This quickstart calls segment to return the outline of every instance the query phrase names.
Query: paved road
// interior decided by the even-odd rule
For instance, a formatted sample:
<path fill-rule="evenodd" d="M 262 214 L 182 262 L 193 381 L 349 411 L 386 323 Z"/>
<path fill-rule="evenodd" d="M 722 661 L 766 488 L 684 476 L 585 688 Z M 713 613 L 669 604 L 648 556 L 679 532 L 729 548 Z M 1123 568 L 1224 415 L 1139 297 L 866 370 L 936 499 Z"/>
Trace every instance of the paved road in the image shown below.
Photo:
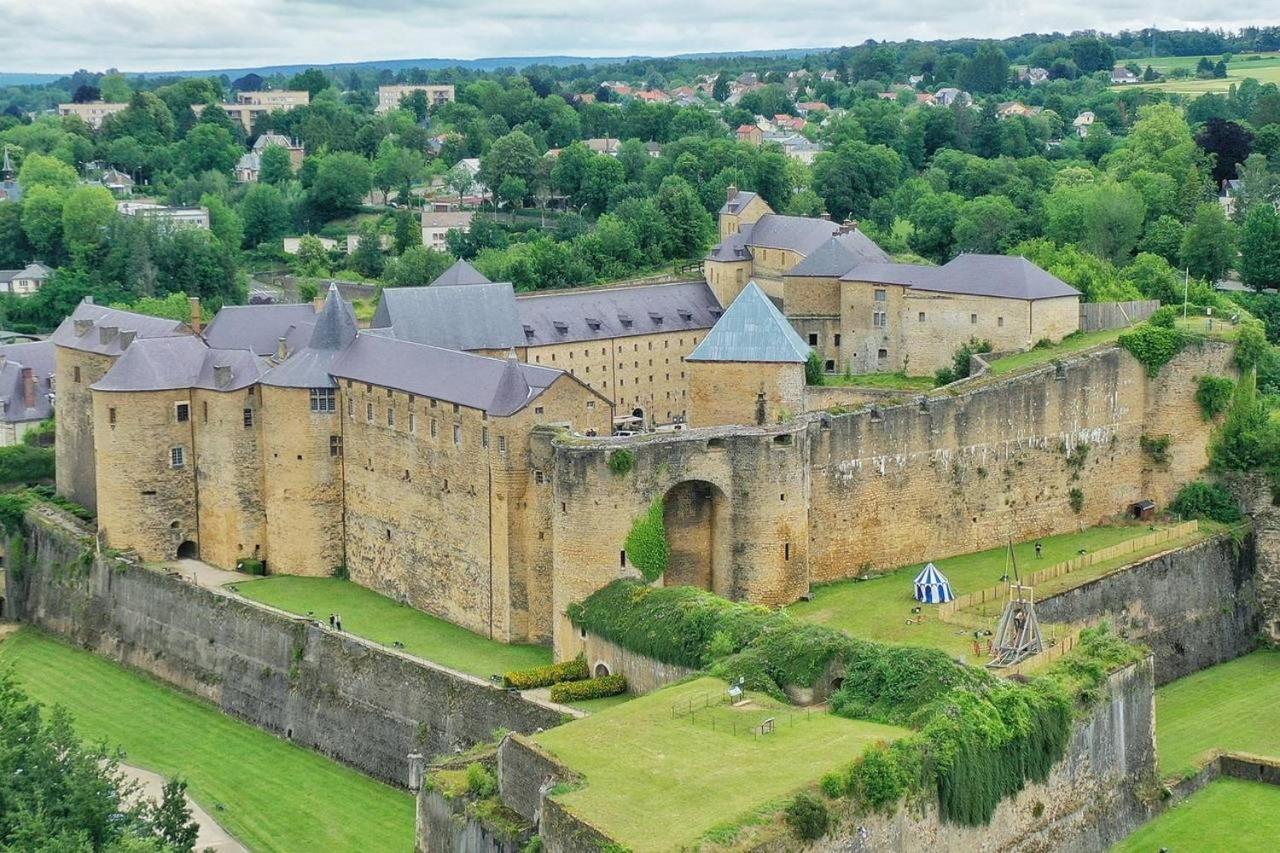
<path fill-rule="evenodd" d="M 198 805 L 188 796 L 186 802 L 191 811 L 192 818 L 200 827 L 194 849 L 201 852 L 211 850 L 217 853 L 248 853 L 248 848 L 239 842 L 217 823 L 210 814 Z M 121 763 L 120 769 L 126 777 L 139 782 L 141 795 L 158 803 L 161 799 L 165 779 L 160 775 L 144 769 Z"/>

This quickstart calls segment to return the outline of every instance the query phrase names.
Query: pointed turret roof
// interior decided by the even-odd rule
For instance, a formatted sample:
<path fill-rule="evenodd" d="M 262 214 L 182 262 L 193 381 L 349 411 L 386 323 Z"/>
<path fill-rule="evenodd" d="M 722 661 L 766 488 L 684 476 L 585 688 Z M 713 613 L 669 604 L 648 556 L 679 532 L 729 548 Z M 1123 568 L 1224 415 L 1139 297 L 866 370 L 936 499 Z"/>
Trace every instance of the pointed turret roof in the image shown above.
<path fill-rule="evenodd" d="M 276 365 L 263 376 L 261 383 L 278 387 L 311 388 L 332 387 L 329 367 L 337 355 L 348 347 L 357 338 L 357 329 L 353 309 L 341 297 L 335 285 L 331 284 L 324 306 L 317 315 L 306 345 L 296 352 L 289 353 L 282 361 L 277 358 L 271 359 Z"/>
<path fill-rule="evenodd" d="M 355 338 L 357 331 L 356 321 L 352 307 L 342 299 L 336 285 L 331 283 L 323 308 L 316 317 L 315 324 L 308 346 L 313 349 L 331 351 L 342 349 Z"/>
<path fill-rule="evenodd" d="M 459 259 L 447 270 L 432 282 L 430 286 L 454 286 L 492 283 L 488 279 L 465 260 Z"/>
<path fill-rule="evenodd" d="M 488 408 L 489 412 L 497 416 L 508 416 L 520 410 L 528 401 L 531 389 L 518 360 L 515 349 L 511 348 L 495 391 L 493 399 Z"/>
<path fill-rule="evenodd" d="M 686 360 L 691 361 L 801 363 L 807 361 L 809 349 L 784 316 L 755 282 L 751 281 L 738 296 Z"/>

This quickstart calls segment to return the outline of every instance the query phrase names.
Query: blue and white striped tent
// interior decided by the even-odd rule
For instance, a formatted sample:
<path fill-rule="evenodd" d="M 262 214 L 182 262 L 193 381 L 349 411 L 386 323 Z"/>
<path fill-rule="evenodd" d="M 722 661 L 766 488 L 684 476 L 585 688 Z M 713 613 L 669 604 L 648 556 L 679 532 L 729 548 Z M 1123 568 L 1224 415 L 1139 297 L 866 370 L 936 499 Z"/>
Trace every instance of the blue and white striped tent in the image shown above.
<path fill-rule="evenodd" d="M 952 601 L 954 597 L 949 581 L 933 563 L 928 563 L 915 579 L 915 599 L 923 603 L 940 604 Z"/>

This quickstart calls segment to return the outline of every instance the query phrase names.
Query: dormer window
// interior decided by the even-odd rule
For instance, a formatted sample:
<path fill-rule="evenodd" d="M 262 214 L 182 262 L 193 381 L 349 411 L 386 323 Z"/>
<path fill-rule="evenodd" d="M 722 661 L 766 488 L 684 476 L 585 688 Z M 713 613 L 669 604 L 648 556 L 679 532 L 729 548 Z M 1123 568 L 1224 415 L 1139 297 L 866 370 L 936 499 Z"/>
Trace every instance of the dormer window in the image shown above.
<path fill-rule="evenodd" d="M 652 322 L 656 325 L 661 326 L 664 318 L 662 314 L 655 312 L 649 312 L 649 316 Z"/>
<path fill-rule="evenodd" d="M 626 328 L 630 328 L 633 322 L 631 316 L 627 314 L 619 314 L 618 317 L 620 323 Z"/>
<path fill-rule="evenodd" d="M 567 323 L 562 321 L 553 321 L 553 325 L 557 333 L 562 334 L 566 334 L 569 328 Z"/>
<path fill-rule="evenodd" d="M 679 309 L 678 314 L 681 320 L 686 322 L 691 321 L 693 316 L 691 311 L 684 309 Z"/>
<path fill-rule="evenodd" d="M 586 317 L 585 322 L 592 331 L 598 331 L 601 327 L 601 322 L 599 319 L 591 317 Z"/>
<path fill-rule="evenodd" d="M 523 330 L 526 337 L 530 338 L 534 337 L 534 326 L 527 324 L 523 324 Z"/>

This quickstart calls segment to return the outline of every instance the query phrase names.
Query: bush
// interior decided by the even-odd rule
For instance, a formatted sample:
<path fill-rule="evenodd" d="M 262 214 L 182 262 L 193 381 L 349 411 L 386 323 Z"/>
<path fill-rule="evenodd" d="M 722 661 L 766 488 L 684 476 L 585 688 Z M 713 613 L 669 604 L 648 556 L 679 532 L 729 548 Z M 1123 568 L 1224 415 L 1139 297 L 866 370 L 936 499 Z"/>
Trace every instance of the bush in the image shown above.
<path fill-rule="evenodd" d="M 22 440 L 25 445 L 38 447 L 52 447 L 55 441 L 56 431 L 55 419 L 51 416 L 35 427 L 28 429 L 23 435 Z"/>
<path fill-rule="evenodd" d="M 953 364 L 949 367 L 940 368 L 935 374 L 935 385 L 939 387 L 966 378 L 970 375 L 971 356 L 992 352 L 993 347 L 990 341 L 985 340 L 979 341 L 972 338 L 968 342 L 960 347 L 953 356 Z"/>
<path fill-rule="evenodd" d="M 1146 367 L 1149 375 L 1153 377 L 1157 376 L 1161 368 L 1181 352 L 1186 342 L 1185 336 L 1175 328 L 1166 328 L 1146 323 L 1129 332 L 1121 334 L 1117 342 Z"/>
<path fill-rule="evenodd" d="M 1198 379 L 1196 395 L 1196 400 L 1206 421 L 1212 420 L 1226 411 L 1230 405 L 1234 387 L 1233 381 L 1225 377 L 1209 376 L 1203 376 Z"/>
<path fill-rule="evenodd" d="M 635 462 L 635 454 L 629 449 L 623 447 L 612 452 L 608 457 L 608 466 L 613 473 L 620 476 L 627 474 L 633 469 Z"/>
<path fill-rule="evenodd" d="M 1152 326 L 1171 329 L 1175 327 L 1178 311 L 1172 306 L 1166 305 L 1159 308 L 1148 318 L 1147 322 Z"/>
<path fill-rule="evenodd" d="M 1171 510 L 1184 518 L 1191 519 L 1204 519 L 1226 523 L 1233 523 L 1240 520 L 1241 514 L 1236 502 L 1227 489 L 1220 484 L 1201 481 L 1194 481 L 1183 486 L 1170 506 Z"/>
<path fill-rule="evenodd" d="M 851 793 L 873 809 L 882 810 L 898 801 L 906 792 L 909 781 L 906 771 L 898 759 L 885 744 L 879 744 L 868 749 L 854 765 L 850 772 L 848 787 Z"/>
<path fill-rule="evenodd" d="M 797 794 L 786 809 L 786 822 L 796 836 L 803 840 L 815 840 L 822 837 L 827 831 L 830 821 L 828 810 L 820 798 L 810 792 L 805 791 Z"/>
<path fill-rule="evenodd" d="M 1270 348 L 1266 335 L 1265 328 L 1260 321 L 1252 320 L 1246 320 L 1238 329 L 1234 358 L 1237 367 L 1244 371 L 1250 370 L 1259 364 Z"/>
<path fill-rule="evenodd" d="M 52 481 L 55 477 L 55 451 L 50 448 L 20 444 L 0 448 L 0 485 L 21 484 L 31 484 L 43 481 Z"/>
<path fill-rule="evenodd" d="M 1157 436 L 1140 435 L 1140 448 L 1152 461 L 1155 466 L 1166 466 L 1169 460 L 1168 449 L 1171 443 L 1171 435 L 1166 434 Z"/>
<path fill-rule="evenodd" d="M 550 693 L 551 701 L 559 703 L 597 699 L 626 693 L 627 683 L 624 675 L 607 675 L 584 680 L 559 683 L 552 687 Z"/>
<path fill-rule="evenodd" d="M 504 674 L 504 683 L 506 687 L 523 690 L 555 685 L 562 682 L 579 680 L 587 678 L 589 674 L 586 661 L 581 655 L 573 659 L 554 664 L 523 670 L 511 671 Z"/>
<path fill-rule="evenodd" d="M 263 561 L 251 558 L 237 559 L 236 570 L 243 573 L 255 576 L 261 576 L 265 575 L 265 565 Z"/>
<path fill-rule="evenodd" d="M 497 780 L 493 772 L 486 766 L 477 761 L 468 765 L 466 769 L 467 792 L 471 795 L 482 798 L 494 796 L 497 792 Z"/>
<path fill-rule="evenodd" d="M 1071 508 L 1076 514 L 1080 514 L 1083 510 L 1085 497 L 1083 491 L 1078 487 L 1073 487 L 1069 493 L 1069 504 Z"/>
<path fill-rule="evenodd" d="M 1275 473 L 1280 465 L 1280 426 L 1272 418 L 1264 402 L 1257 397 L 1252 374 L 1245 374 L 1237 384 L 1231 408 L 1221 430 L 1210 445 L 1211 467 L 1217 470 L 1245 471 L 1262 470 Z"/>
<path fill-rule="evenodd" d="M 636 519 L 625 541 L 625 550 L 629 562 L 640 571 L 646 581 L 652 582 L 660 578 L 667 569 L 669 558 L 669 548 L 666 536 L 664 518 L 664 500 L 659 497 L 654 499 L 646 513 Z"/>
<path fill-rule="evenodd" d="M 806 384 L 810 386 L 820 386 L 825 383 L 824 368 L 821 357 L 816 351 L 811 350 L 808 355 L 805 365 L 805 374 Z"/>

